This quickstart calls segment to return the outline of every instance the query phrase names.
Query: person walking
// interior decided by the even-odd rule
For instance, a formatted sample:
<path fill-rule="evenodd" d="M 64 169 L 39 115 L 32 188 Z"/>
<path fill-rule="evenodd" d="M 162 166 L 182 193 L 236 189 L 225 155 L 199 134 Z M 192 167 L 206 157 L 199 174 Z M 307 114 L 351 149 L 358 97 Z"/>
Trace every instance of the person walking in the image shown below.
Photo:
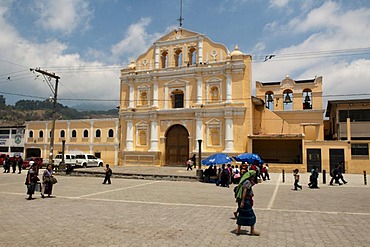
<path fill-rule="evenodd" d="M 344 180 L 343 173 L 344 172 L 343 169 L 342 165 L 340 163 L 338 166 L 338 182 L 340 178 L 340 181 L 341 179 L 344 184 L 345 184 L 348 182 Z"/>
<path fill-rule="evenodd" d="M 195 169 L 196 167 L 196 154 L 192 154 L 194 155 L 191 157 L 192 164 L 194 167 Z"/>
<path fill-rule="evenodd" d="M 10 161 L 12 168 L 12 173 L 15 173 L 17 164 L 17 160 L 18 158 L 14 155 L 12 159 Z"/>
<path fill-rule="evenodd" d="M 48 194 L 48 197 L 50 197 L 52 193 L 53 185 L 55 180 L 54 179 L 52 165 L 50 164 L 48 164 L 47 169 L 43 172 L 42 181 L 41 197 L 43 198 L 45 197 L 44 194 Z"/>
<path fill-rule="evenodd" d="M 192 164 L 193 166 L 192 161 L 191 159 L 188 159 L 186 163 L 187 165 L 187 172 L 189 169 L 192 170 Z"/>
<path fill-rule="evenodd" d="M 252 170 L 244 174 L 235 192 L 235 196 L 239 205 L 237 212 L 236 214 L 234 211 L 234 215 L 237 216 L 237 225 L 236 234 L 239 235 L 241 234 L 241 226 L 250 226 L 250 235 L 254 236 L 258 236 L 261 234 L 255 230 L 256 216 L 253 210 L 253 203 L 254 203 L 253 199 L 254 195 L 252 187 L 256 184 L 254 182 L 256 175 L 256 171 Z"/>
<path fill-rule="evenodd" d="M 23 161 L 22 157 L 20 155 L 18 159 L 17 159 L 18 173 L 19 174 L 21 174 L 22 167 Z"/>
<path fill-rule="evenodd" d="M 112 174 L 112 171 L 110 167 L 109 168 L 109 164 L 106 164 L 105 173 L 105 178 L 102 184 L 106 184 L 108 181 L 108 184 L 111 184 L 111 180 L 110 178 Z"/>
<path fill-rule="evenodd" d="M 27 174 L 26 179 L 25 185 L 27 186 L 27 194 L 30 196 L 26 199 L 28 200 L 32 200 L 33 199 L 32 196 L 34 194 L 37 182 L 39 181 L 39 179 L 37 175 L 37 170 L 33 161 L 30 161 L 30 167 Z"/>
<path fill-rule="evenodd" d="M 318 180 L 319 174 L 317 166 L 316 168 L 313 168 L 311 172 L 310 179 L 309 188 L 314 189 L 319 189 L 318 184 Z"/>
<path fill-rule="evenodd" d="M 340 183 L 339 178 L 339 171 L 338 169 L 339 165 L 336 165 L 335 167 L 330 174 L 331 178 L 332 177 L 330 181 L 330 185 L 333 186 L 333 185 L 334 180 L 336 184 L 342 185 L 342 183 Z"/>
<path fill-rule="evenodd" d="M 299 186 L 299 181 L 300 177 L 298 173 L 299 173 L 299 169 L 295 169 L 293 172 L 294 180 L 294 190 L 298 190 L 296 189 L 299 188 L 302 190 L 302 186 L 300 184 Z"/>
<path fill-rule="evenodd" d="M 5 169 L 4 173 L 8 173 L 10 172 L 10 168 L 11 164 L 10 163 L 10 159 L 9 155 L 7 155 L 3 162 L 3 164 L 5 168 Z"/>

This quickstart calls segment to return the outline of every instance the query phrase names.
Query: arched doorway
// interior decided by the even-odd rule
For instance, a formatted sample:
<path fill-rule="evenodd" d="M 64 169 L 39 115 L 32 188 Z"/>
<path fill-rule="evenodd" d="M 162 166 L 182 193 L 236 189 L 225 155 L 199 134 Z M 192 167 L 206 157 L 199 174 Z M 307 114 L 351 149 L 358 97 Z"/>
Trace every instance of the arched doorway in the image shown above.
<path fill-rule="evenodd" d="M 170 165 L 175 166 L 184 165 L 187 160 L 188 158 L 189 160 L 189 134 L 186 128 L 181 125 L 174 125 L 169 128 L 166 134 L 166 165 Z"/>

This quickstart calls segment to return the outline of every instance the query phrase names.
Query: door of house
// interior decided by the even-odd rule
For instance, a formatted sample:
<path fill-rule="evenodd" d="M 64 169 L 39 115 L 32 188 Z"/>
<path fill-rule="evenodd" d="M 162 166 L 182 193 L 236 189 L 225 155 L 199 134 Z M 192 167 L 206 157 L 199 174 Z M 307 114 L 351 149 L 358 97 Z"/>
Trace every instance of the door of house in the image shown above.
<path fill-rule="evenodd" d="M 317 167 L 320 173 L 322 168 L 321 157 L 321 149 L 307 149 L 307 172 L 309 172 L 313 169 Z"/>
<path fill-rule="evenodd" d="M 332 171 L 335 167 L 336 165 L 340 164 L 342 165 L 343 173 L 345 172 L 345 162 L 344 153 L 344 149 L 329 149 L 329 153 L 330 171 Z"/>
<path fill-rule="evenodd" d="M 166 135 L 166 154 L 165 152 L 166 160 L 166 165 L 179 166 L 185 165 L 186 162 L 189 158 L 189 135 L 187 129 L 181 125 L 173 125 L 175 126 L 171 126 Z"/>

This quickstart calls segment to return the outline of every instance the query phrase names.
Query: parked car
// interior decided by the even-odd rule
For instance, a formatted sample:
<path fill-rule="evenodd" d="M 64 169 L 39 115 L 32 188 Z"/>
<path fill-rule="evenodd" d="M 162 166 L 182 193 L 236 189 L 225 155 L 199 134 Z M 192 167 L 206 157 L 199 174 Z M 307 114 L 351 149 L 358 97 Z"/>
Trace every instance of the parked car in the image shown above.
<path fill-rule="evenodd" d="M 22 169 L 28 169 L 30 165 L 29 164 L 30 161 L 34 161 L 35 163 L 38 167 L 40 170 L 43 166 L 43 159 L 40 157 L 29 157 L 24 160 L 23 161 L 22 165 Z"/>
<path fill-rule="evenodd" d="M 76 155 L 74 154 L 64 154 L 64 161 L 66 165 L 71 165 L 73 168 L 76 164 Z M 60 163 L 61 165 L 62 159 L 62 154 L 57 154 L 53 160 L 54 167 L 55 166 L 59 166 Z"/>
<path fill-rule="evenodd" d="M 94 155 L 90 154 L 77 154 L 76 157 L 76 166 L 84 167 L 85 168 L 89 166 L 103 166 L 103 160 L 96 158 Z"/>

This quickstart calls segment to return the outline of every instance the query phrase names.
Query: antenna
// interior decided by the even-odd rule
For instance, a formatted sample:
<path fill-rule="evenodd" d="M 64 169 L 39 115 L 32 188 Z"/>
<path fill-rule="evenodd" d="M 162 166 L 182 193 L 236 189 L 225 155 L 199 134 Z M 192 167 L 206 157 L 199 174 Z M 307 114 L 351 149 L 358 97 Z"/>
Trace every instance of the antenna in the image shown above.
<path fill-rule="evenodd" d="M 182 27 L 182 22 L 184 19 L 182 17 L 182 0 L 180 0 L 180 16 L 178 20 L 177 18 L 178 22 L 179 20 L 180 28 Z"/>

